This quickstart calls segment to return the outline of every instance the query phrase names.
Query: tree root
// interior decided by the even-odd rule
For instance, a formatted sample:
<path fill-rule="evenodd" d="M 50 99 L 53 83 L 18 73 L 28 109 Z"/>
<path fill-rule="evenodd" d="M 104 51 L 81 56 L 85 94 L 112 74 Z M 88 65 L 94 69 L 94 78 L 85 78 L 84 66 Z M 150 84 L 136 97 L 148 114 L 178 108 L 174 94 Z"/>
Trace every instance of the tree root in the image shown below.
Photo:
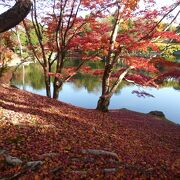
<path fill-rule="evenodd" d="M 103 150 L 89 149 L 83 149 L 82 152 L 82 154 L 89 154 L 99 156 L 109 156 L 113 157 L 118 160 L 119 160 L 119 158 L 117 154 L 113 152 Z"/>

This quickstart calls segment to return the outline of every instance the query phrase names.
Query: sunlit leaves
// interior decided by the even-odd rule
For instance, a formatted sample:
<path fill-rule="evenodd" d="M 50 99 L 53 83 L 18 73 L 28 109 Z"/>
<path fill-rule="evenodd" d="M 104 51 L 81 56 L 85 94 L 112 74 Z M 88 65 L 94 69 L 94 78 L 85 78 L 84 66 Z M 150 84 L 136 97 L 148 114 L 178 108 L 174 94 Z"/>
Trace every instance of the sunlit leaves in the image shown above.
<path fill-rule="evenodd" d="M 148 59 L 139 57 L 127 57 L 126 60 L 126 64 L 130 66 L 132 66 L 136 69 L 147 70 L 145 71 L 152 72 L 158 72 L 157 68 L 151 63 L 150 62 Z"/>

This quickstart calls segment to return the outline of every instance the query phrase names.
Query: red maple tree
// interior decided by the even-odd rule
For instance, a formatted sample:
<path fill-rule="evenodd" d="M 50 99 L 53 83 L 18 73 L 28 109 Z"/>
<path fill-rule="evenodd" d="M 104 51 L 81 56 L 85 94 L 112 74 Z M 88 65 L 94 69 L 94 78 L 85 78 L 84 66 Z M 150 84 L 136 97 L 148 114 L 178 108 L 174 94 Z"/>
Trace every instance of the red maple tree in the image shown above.
<path fill-rule="evenodd" d="M 106 42 L 103 48 L 104 55 L 106 60 L 102 80 L 102 94 L 99 100 L 97 105 L 97 109 L 103 111 L 107 111 L 109 105 L 110 99 L 117 88 L 122 81 L 123 80 L 145 86 L 158 86 L 159 80 L 165 79 L 169 77 L 179 78 L 179 67 L 178 63 L 172 62 L 168 62 L 164 59 L 161 56 L 163 52 L 154 41 L 157 38 L 162 40 L 173 39 L 179 41 L 180 37 L 174 32 L 169 32 L 166 27 L 164 31 L 158 32 L 158 27 L 163 20 L 168 16 L 170 20 L 170 25 L 175 19 L 175 17 L 169 15 L 180 5 L 178 1 L 174 4 L 168 7 L 163 7 L 162 10 L 154 10 L 153 5 L 154 7 L 155 1 L 145 1 L 148 8 L 144 10 L 141 9 L 138 4 L 139 1 L 117 1 L 114 3 L 115 11 L 113 16 L 115 21 L 113 22 L 110 30 L 106 33 L 106 37 L 102 37 L 102 43 Z M 164 72 L 160 70 L 159 66 L 165 67 Z M 159 17 L 161 17 L 159 21 Z"/>
<path fill-rule="evenodd" d="M 47 95 L 51 97 L 50 86 L 50 77 L 54 75 L 54 83 L 53 98 L 57 98 L 60 87 L 80 70 L 87 61 L 92 60 L 104 60 L 105 63 L 104 70 L 96 70 L 93 74 L 98 75 L 102 75 L 102 94 L 98 102 L 97 109 L 107 112 L 110 99 L 113 94 L 121 82 L 125 80 L 129 82 L 147 86 L 158 86 L 160 80 L 170 77 L 179 78 L 179 66 L 177 63 L 169 62 L 160 57 L 163 52 L 156 43 L 157 40 L 165 40 L 172 39 L 178 41 L 180 40 L 179 36 L 174 32 L 168 30 L 168 26 L 171 25 L 178 15 L 172 16 L 171 14 L 179 5 L 179 0 L 175 3 L 168 7 L 163 7 L 158 11 L 155 6 L 155 1 L 151 0 L 143 0 L 145 7 L 143 10 L 139 4 L 139 0 L 124 0 L 118 1 L 108 0 L 104 1 L 100 0 L 89 1 L 85 0 L 80 1 L 72 0 L 55 1 L 49 8 L 51 12 L 46 13 L 42 18 L 38 12 L 37 2 L 34 0 L 32 16 L 32 20 L 39 43 L 38 47 L 32 48 L 37 57 L 37 49 L 39 48 L 42 59 L 38 59 L 44 70 Z M 69 59 L 81 59 L 80 63 L 75 68 L 65 68 L 65 61 Z M 166 17 L 170 23 L 159 32 L 159 27 Z M 56 67 L 54 72 L 52 66 L 56 61 Z M 160 71 L 162 65 L 165 71 Z M 85 71 L 89 71 L 86 65 Z"/>

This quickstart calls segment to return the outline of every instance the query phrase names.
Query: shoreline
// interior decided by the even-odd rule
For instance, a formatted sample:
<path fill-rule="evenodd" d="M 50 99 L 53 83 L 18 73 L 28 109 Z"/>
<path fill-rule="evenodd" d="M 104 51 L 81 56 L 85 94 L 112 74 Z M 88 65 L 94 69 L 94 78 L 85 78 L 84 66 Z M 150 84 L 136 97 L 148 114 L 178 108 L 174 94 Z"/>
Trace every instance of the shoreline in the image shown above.
<path fill-rule="evenodd" d="M 160 111 L 156 110 L 145 113 L 143 112 L 132 110 L 125 108 L 122 108 L 118 109 L 109 109 L 107 113 L 110 112 L 116 112 L 120 110 L 123 110 L 131 112 L 139 113 L 144 115 L 153 116 L 158 120 L 163 121 L 165 121 L 173 124 L 180 125 L 180 124 L 170 120 L 171 119 L 167 119 L 167 118 L 162 111 Z M 96 110 L 96 109 L 77 106 L 73 104 L 66 102 L 58 100 L 55 100 L 61 102 L 62 102 L 73 107 L 80 108 L 88 111 L 89 110 Z M 35 93 L 21 89 L 14 85 L 10 82 L 9 86 L 13 88 L 20 89 L 18 90 L 29 92 L 33 94 Z M 41 96 L 46 97 L 48 96 L 44 95 L 37 94 L 35 95 L 40 95 Z M 107 112 L 102 112 L 105 113 Z M 51 99 L 53 99 L 52 97 Z"/>
<path fill-rule="evenodd" d="M 46 96 L 38 94 L 33 93 L 19 88 L 14 85 L 9 81 L 9 83 L 1 83 L 0 87 L 7 88 L 11 88 L 19 91 L 23 93 L 24 91 L 24 93 L 28 93 L 29 95 L 29 93 L 35 96 L 41 96 L 39 97 L 50 99 L 51 101 L 55 101 L 66 105 L 76 109 L 80 109 L 84 111 L 94 111 L 99 112 L 104 114 L 113 113 L 117 113 L 119 111 L 125 111 L 135 113 L 142 115 L 156 118 L 156 120 L 160 121 L 164 121 L 172 124 L 177 125 L 179 126 L 180 124 L 174 122 L 168 119 L 164 116 L 163 118 L 163 115 L 159 115 L 157 114 L 160 113 L 164 114 L 163 113 L 163 112 L 157 110 L 153 111 L 147 113 L 141 112 L 136 111 L 125 108 L 115 109 L 109 109 L 109 111 L 107 112 L 102 112 L 95 109 L 93 109 L 77 106 L 67 102 L 65 102 L 51 98 L 49 98 Z"/>
<path fill-rule="evenodd" d="M 30 63 L 32 62 L 33 64 L 33 62 L 28 60 L 27 61 L 25 60 L 23 61 L 19 58 L 21 57 L 19 57 L 12 60 L 15 64 L 16 63 L 17 66 L 8 66 L 8 68 L 10 68 L 14 67 L 15 70 L 18 66 L 23 64 L 24 62 L 25 64 L 25 65 Z M 15 88 L 19 88 L 14 85 L 12 83 L 11 85 L 12 73 L 10 77 L 10 75 L 7 75 L 8 76 L 4 79 L 7 81 L 9 81 L 7 84 Z M 166 118 L 168 117 L 163 116 L 165 117 L 154 116 L 161 120 L 165 120 L 175 124 L 180 125 L 180 124 L 169 119 Z M 141 112 L 133 110 L 127 109 L 127 110 L 136 112 L 146 114 L 144 115 L 148 115 L 151 111 L 146 113 L 145 112 Z M 163 113 L 163 111 L 159 111 L 158 109 L 156 110 L 152 110 L 152 112 L 157 112 L 155 111 Z M 118 110 L 120 109 L 109 109 L 109 111 Z M 1 80 L 0 78 L 0 83 L 3 83 L 4 81 L 5 80 Z M 75 105 L 69 103 L 70 105 L 77 106 Z M 89 109 L 82 107 L 80 107 L 80 108 L 88 109 L 87 110 Z M 121 109 L 125 109 L 127 108 L 123 108 Z M 4 74 L 6 75 L 6 73 Z"/>
<path fill-rule="evenodd" d="M 0 82 L 2 85 L 4 81 L 8 81 L 7 85 L 8 84 L 11 87 L 16 88 L 20 90 L 25 91 L 21 89 L 12 84 L 11 85 L 11 81 L 13 73 L 11 72 L 5 72 L 4 74 L 5 78 L 1 77 L 3 78 L 0 78 Z M 153 116 L 157 118 L 158 120 L 162 120 L 175 124 L 180 125 L 180 124 L 176 123 L 177 122 L 171 121 L 172 120 L 166 118 L 162 111 L 155 110 L 153 111 L 152 112 L 159 112 L 163 114 L 163 116 L 154 115 L 157 113 L 155 113 Z M 134 112 L 141 113 L 145 115 L 149 115 L 151 113 L 151 111 L 147 113 L 137 111 L 131 110 L 124 108 L 120 108 L 122 109 L 110 109 L 108 110 L 112 112 L 115 111 L 122 110 L 126 110 Z M 75 107 L 81 108 L 87 110 L 96 110 L 94 109 L 90 109 L 82 107 L 77 106 L 70 103 L 67 103 L 68 104 Z M 17 66 L 13 66 L 15 70 L 17 67 Z M 23 63 L 25 62 L 21 62 L 20 65 Z M 26 63 L 30 63 L 32 62 L 28 62 Z M 13 67 L 8 67 L 11 68 Z M 42 96 L 45 97 L 47 96 Z M 27 92 L 29 92 L 28 90 Z M 34 94 L 33 92 L 32 94 Z M 58 99 L 57 101 L 59 101 Z M 67 102 L 63 102 L 65 103 Z"/>

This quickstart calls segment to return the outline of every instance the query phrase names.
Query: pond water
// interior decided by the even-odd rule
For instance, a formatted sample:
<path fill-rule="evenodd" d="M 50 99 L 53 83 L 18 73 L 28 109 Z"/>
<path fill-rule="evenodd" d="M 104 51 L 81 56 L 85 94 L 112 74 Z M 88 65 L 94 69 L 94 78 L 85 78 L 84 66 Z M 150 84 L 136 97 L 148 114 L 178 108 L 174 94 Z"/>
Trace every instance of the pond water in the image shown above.
<path fill-rule="evenodd" d="M 180 124 L 180 88 L 178 84 L 169 82 L 159 89 L 146 87 L 141 87 L 134 85 L 127 84 L 123 83 L 118 89 L 111 99 L 110 105 L 110 109 L 115 109 L 126 108 L 134 111 L 148 113 L 148 112 L 156 110 L 164 112 L 164 113 L 168 119 L 176 123 Z M 59 94 L 59 100 L 81 107 L 95 109 L 96 105 L 101 92 L 101 83 L 100 79 L 95 76 L 87 74 L 78 74 L 72 81 L 64 84 Z M 12 83 L 19 88 L 29 91 L 33 93 L 43 95 L 45 96 L 46 94 L 45 88 L 41 71 L 39 66 L 34 64 L 29 65 L 24 67 L 20 67 L 16 72 L 12 81 Z M 153 95 L 155 97 L 139 97 L 135 94 L 132 93 L 134 90 L 143 91 Z"/>

